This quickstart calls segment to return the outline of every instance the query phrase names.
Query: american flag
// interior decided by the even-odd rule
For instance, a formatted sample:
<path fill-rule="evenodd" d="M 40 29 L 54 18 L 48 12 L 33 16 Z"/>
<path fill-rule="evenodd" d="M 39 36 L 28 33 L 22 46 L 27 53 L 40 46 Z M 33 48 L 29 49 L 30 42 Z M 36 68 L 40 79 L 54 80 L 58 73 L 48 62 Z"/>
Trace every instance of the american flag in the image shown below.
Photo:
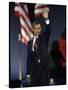
<path fill-rule="evenodd" d="M 44 11 L 44 9 L 49 12 L 49 8 L 48 5 L 42 4 L 36 4 L 34 8 L 34 13 L 36 17 L 41 16 L 43 11 Z"/>
<path fill-rule="evenodd" d="M 27 45 L 29 40 L 31 40 L 33 37 L 32 27 L 29 15 L 28 5 L 26 4 L 21 4 L 23 3 L 19 4 L 21 3 L 15 3 L 14 12 L 15 10 L 15 15 L 19 17 L 20 21 L 21 29 L 21 41 Z M 43 10 L 46 8 L 46 10 L 50 10 L 49 9 L 47 5 L 39 4 L 35 4 L 34 11 L 34 15 L 36 16 L 40 16 L 41 15 Z"/>
<path fill-rule="evenodd" d="M 15 3 L 14 12 L 15 10 L 15 15 L 19 17 L 20 21 L 21 29 L 21 41 L 27 45 L 29 40 L 33 38 L 32 28 L 30 19 L 29 14 L 28 8 L 27 4 L 21 4 L 20 6 L 20 3 Z"/>

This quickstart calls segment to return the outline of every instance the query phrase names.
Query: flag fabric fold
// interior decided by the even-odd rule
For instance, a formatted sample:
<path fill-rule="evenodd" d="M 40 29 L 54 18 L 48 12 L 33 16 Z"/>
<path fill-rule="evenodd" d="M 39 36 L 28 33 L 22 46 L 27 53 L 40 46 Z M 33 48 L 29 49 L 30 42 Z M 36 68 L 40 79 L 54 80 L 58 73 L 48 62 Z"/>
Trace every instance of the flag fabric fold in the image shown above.
<path fill-rule="evenodd" d="M 15 15 L 19 17 L 20 21 L 21 31 L 20 29 L 21 33 L 21 41 L 26 44 L 28 44 L 28 41 L 32 39 L 33 37 L 32 27 L 29 15 L 29 12 L 27 4 L 25 4 L 15 3 L 15 5 L 14 9 Z"/>

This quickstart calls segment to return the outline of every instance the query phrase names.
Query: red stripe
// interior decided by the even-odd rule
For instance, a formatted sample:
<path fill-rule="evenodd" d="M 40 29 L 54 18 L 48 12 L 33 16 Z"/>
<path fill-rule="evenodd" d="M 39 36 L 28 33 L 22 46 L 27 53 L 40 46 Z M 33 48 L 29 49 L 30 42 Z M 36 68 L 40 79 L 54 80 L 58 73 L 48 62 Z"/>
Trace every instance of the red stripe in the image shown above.
<path fill-rule="evenodd" d="M 26 46 L 28 44 L 28 40 L 23 36 L 21 37 L 24 39 Z M 24 42 L 23 41 L 23 43 L 24 43 Z"/>
<path fill-rule="evenodd" d="M 25 27 L 22 25 L 21 26 L 29 38 L 30 40 L 31 38 Z"/>
<path fill-rule="evenodd" d="M 25 12 L 26 12 L 29 18 L 29 15 L 25 8 L 25 5 L 27 9 L 28 9 L 26 4 L 25 3 L 23 7 Z"/>
<path fill-rule="evenodd" d="M 15 16 L 19 17 L 20 15 L 18 11 L 15 11 Z"/>
<path fill-rule="evenodd" d="M 41 5 L 43 6 L 38 6 L 34 8 L 36 9 L 44 8 L 48 8 L 48 6 L 47 5 Z"/>
<path fill-rule="evenodd" d="M 17 14 L 17 16 L 21 16 L 26 23 L 26 24 L 29 30 L 33 34 L 31 27 L 28 25 L 28 23 L 26 22 L 26 20 L 22 14 L 19 13 L 19 11 L 15 11 L 16 14 Z M 17 12 L 17 13 L 16 12 Z"/>
<path fill-rule="evenodd" d="M 15 5 L 22 8 L 22 11 L 24 11 L 27 17 L 29 18 L 29 16 L 24 7 L 23 6 L 23 9 L 20 4 L 17 4 Z"/>
<path fill-rule="evenodd" d="M 24 14 L 20 14 L 21 17 L 22 15 L 22 17 L 26 23 L 27 26 L 32 34 L 33 34 L 31 27 L 30 27 L 26 21 L 26 20 L 23 15 Z M 26 12 L 26 10 L 24 11 L 27 18 L 29 19 L 29 16 Z M 17 11 L 17 15 L 18 17 L 18 12 L 20 11 Z M 24 10 L 24 9 L 23 8 L 23 10 Z"/>
<path fill-rule="evenodd" d="M 21 16 L 19 12 L 20 11 L 16 11 L 14 10 L 16 16 L 19 16 L 17 17 Z M 33 17 L 33 14 L 31 14 L 31 17 Z M 30 30 L 32 31 L 32 29 Z M 34 32 L 32 32 L 32 33 L 33 33 Z"/>
<path fill-rule="evenodd" d="M 37 14 L 35 14 L 36 17 L 41 16 L 43 15 L 40 13 Z"/>
<path fill-rule="evenodd" d="M 21 11 L 24 11 L 26 16 L 27 16 L 28 19 L 29 17 L 29 16 L 25 9 L 25 8 Z"/>
<path fill-rule="evenodd" d="M 33 34 L 31 27 L 30 27 L 26 21 L 26 20 L 22 14 L 19 16 L 22 16 L 23 20 L 25 21 L 28 28 L 31 33 Z"/>

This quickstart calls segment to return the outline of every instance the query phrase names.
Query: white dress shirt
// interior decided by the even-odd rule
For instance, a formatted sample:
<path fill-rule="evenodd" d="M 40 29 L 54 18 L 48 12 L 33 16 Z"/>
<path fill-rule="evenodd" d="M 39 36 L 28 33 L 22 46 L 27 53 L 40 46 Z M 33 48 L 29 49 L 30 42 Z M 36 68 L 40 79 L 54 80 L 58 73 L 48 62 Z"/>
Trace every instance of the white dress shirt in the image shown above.
<path fill-rule="evenodd" d="M 36 41 L 36 39 L 39 37 L 34 35 L 33 39 L 32 50 L 33 52 L 34 50 L 34 45 Z"/>
<path fill-rule="evenodd" d="M 45 21 L 45 22 L 47 25 L 50 24 L 50 20 L 48 19 L 46 20 Z"/>
<path fill-rule="evenodd" d="M 32 47 L 32 51 L 34 51 L 34 45 L 36 41 L 36 39 L 39 37 L 34 35 Z M 50 20 L 48 19 L 44 21 L 46 22 L 45 23 L 48 25 L 50 22 Z"/>

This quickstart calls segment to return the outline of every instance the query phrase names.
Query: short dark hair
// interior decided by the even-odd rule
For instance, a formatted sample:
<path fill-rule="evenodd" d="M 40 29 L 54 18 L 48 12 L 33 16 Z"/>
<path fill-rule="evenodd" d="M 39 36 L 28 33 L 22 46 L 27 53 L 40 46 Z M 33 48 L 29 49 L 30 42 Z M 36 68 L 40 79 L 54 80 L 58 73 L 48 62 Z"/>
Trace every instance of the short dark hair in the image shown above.
<path fill-rule="evenodd" d="M 40 24 L 38 21 L 34 21 L 36 22 L 33 22 L 32 27 L 33 29 L 35 25 Z"/>

